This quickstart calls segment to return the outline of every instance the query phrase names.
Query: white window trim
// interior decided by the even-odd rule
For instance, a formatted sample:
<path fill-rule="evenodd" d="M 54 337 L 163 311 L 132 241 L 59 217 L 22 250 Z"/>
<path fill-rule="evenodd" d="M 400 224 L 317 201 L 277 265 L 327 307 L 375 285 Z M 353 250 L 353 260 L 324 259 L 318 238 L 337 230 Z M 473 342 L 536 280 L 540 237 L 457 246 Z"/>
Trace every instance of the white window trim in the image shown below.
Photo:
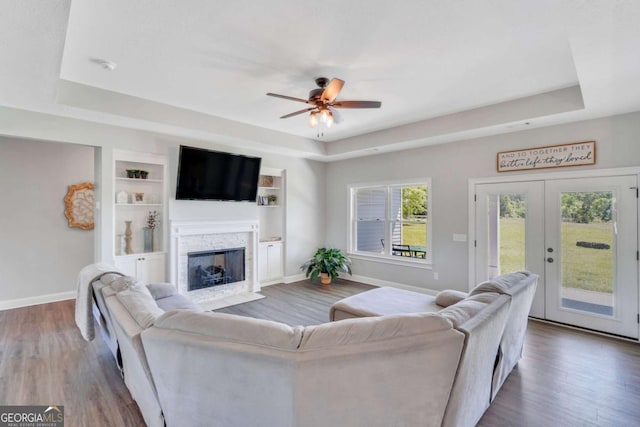
<path fill-rule="evenodd" d="M 433 260 L 432 206 L 433 202 L 433 194 L 432 181 L 430 177 L 425 177 L 421 178 L 414 178 L 407 180 L 397 180 L 381 181 L 353 184 L 347 185 L 347 204 L 349 211 L 347 228 L 348 232 L 348 244 L 347 253 L 352 258 L 398 265 L 431 269 Z M 363 252 L 354 250 L 355 246 L 355 231 L 353 227 L 355 212 L 355 200 L 353 196 L 355 190 L 366 188 L 381 187 L 408 186 L 413 186 L 416 185 L 426 185 L 428 189 L 427 210 L 428 214 L 427 229 L 427 243 L 426 247 L 427 255 L 425 259 L 402 257 L 383 254 L 373 254 L 369 252 Z M 385 222 L 390 221 L 388 209 L 390 204 L 387 199 L 386 205 Z M 387 231 L 385 228 L 385 236 Z"/>

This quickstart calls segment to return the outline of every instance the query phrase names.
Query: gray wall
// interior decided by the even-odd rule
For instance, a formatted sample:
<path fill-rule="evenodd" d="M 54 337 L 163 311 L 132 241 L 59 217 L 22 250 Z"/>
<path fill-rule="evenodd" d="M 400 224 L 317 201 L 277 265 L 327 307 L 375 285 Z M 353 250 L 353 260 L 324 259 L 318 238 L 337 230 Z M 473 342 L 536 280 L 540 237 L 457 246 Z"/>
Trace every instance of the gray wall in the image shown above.
<path fill-rule="evenodd" d="M 326 211 L 326 244 L 346 249 L 348 238 L 348 205 L 347 186 L 351 184 L 423 177 L 432 177 L 432 210 L 431 214 L 433 239 L 433 271 L 411 267 L 398 266 L 354 259 L 353 270 L 355 274 L 380 280 L 438 290 L 448 288 L 466 290 L 468 278 L 468 243 L 452 241 L 453 233 L 468 234 L 468 182 L 470 178 L 523 175 L 523 172 L 496 173 L 496 153 L 500 151 L 590 140 L 597 141 L 597 162 L 595 166 L 563 169 L 573 171 L 597 168 L 640 166 L 640 112 L 570 124 L 530 130 L 416 149 L 330 163 L 327 168 L 327 200 L 330 204 Z M 433 280 L 433 272 L 438 272 L 438 281 Z"/>
<path fill-rule="evenodd" d="M 286 195 L 285 274 L 289 276 L 299 274 L 299 266 L 325 241 L 324 210 L 326 165 L 316 161 L 237 148 L 230 144 L 211 144 L 196 140 L 36 113 L 12 111 L 14 115 L 5 118 L 12 125 L 0 129 L 0 134 L 11 135 L 0 137 L 0 194 L 3 208 L 0 217 L 0 308 L 24 305 L 22 299 L 33 297 L 43 302 L 54 299 L 46 297 L 51 294 L 74 291 L 78 272 L 84 266 L 98 260 L 110 260 L 113 252 L 112 220 L 113 188 L 113 151 L 117 149 L 162 154 L 168 157 L 169 191 L 169 218 L 180 220 L 198 219 L 221 220 L 259 220 L 256 204 L 229 202 L 191 202 L 175 201 L 175 186 L 179 145 L 183 144 L 263 157 L 263 166 L 287 170 Z M 73 244 L 49 247 L 60 240 L 50 227 L 36 228 L 32 223 L 48 221 L 42 200 L 45 196 L 30 196 L 28 192 L 40 190 L 61 204 L 68 183 L 75 182 L 72 175 L 85 168 L 91 172 L 90 177 L 78 179 L 100 183 L 96 190 L 96 196 L 101 205 L 96 211 L 96 238 L 89 241 L 88 246 Z M 21 147 L 34 170 L 42 170 L 42 174 L 24 178 L 25 161 L 16 161 L 10 154 L 8 142 L 32 144 L 30 150 Z M 21 247 L 23 241 L 29 247 L 48 245 L 36 261 L 55 268 L 24 273 L 38 265 L 35 260 L 14 253 L 14 249 Z M 69 160 L 65 153 L 84 148 L 88 140 L 96 149 L 96 164 L 91 148 L 91 155 L 84 159 Z M 29 205 L 20 212 L 7 213 L 6 206 L 21 206 Z M 86 238 L 89 234 L 75 229 L 70 231 L 64 228 L 65 232 Z M 64 184 L 61 195 L 51 187 L 60 181 Z M 51 212 L 63 218 L 63 208 L 55 207 Z M 30 143 L 29 139 L 48 141 Z"/>
<path fill-rule="evenodd" d="M 258 156 L 262 158 L 261 166 L 286 170 L 286 183 L 285 206 L 286 224 L 283 237 L 285 245 L 285 277 L 300 274 L 299 267 L 314 253 L 316 248 L 322 245 L 325 237 L 324 210 L 319 207 L 324 207 L 326 164 L 315 161 L 242 149 L 221 145 L 205 144 L 193 141 L 181 141 L 182 144 L 229 152 Z M 258 220 L 258 208 L 255 203 L 241 202 L 193 201 L 175 201 L 175 195 L 178 161 L 179 143 L 172 141 L 168 145 L 170 216 L 170 220 L 212 220 L 216 221 L 235 220 Z"/>
<path fill-rule="evenodd" d="M 37 298 L 46 295 L 52 295 L 75 291 L 78 271 L 93 260 L 94 231 L 87 231 L 76 228 L 69 228 L 64 212 L 64 200 L 68 185 L 94 181 L 94 148 L 85 146 L 33 141 L 0 137 L 0 196 L 1 200 L 0 219 L 0 302 L 7 300 Z"/>

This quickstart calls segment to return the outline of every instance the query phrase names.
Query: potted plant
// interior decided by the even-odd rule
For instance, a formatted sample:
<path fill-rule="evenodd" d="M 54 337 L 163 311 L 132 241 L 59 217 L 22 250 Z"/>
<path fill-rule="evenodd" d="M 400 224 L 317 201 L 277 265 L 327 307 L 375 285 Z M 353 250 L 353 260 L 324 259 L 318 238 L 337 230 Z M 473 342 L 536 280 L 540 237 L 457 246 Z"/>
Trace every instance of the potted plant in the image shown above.
<path fill-rule="evenodd" d="M 322 285 L 330 285 L 332 280 L 338 277 L 340 272 L 351 274 L 351 260 L 342 253 L 339 249 L 331 248 L 319 248 L 314 255 L 314 256 L 301 266 L 301 270 L 305 271 L 306 277 L 310 278 L 312 281 L 320 276 Z"/>
<path fill-rule="evenodd" d="M 277 200 L 277 196 L 272 194 L 271 194 L 267 196 L 268 205 L 276 205 Z"/>

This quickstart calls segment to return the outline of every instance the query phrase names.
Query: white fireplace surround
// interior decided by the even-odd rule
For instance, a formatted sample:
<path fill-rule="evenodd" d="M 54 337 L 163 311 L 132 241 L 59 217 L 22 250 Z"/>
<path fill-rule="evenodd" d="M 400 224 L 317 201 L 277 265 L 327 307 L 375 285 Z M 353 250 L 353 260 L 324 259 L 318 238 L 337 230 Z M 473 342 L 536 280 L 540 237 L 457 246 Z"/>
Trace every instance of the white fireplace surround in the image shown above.
<path fill-rule="evenodd" d="M 170 268 L 171 282 L 181 293 L 186 294 L 196 302 L 203 302 L 232 296 L 240 294 L 258 292 L 260 287 L 257 277 L 257 256 L 259 229 L 257 221 L 171 221 L 170 228 Z M 193 252 L 235 248 L 245 247 L 245 281 L 237 282 L 192 291 L 188 291 L 188 253 Z"/>

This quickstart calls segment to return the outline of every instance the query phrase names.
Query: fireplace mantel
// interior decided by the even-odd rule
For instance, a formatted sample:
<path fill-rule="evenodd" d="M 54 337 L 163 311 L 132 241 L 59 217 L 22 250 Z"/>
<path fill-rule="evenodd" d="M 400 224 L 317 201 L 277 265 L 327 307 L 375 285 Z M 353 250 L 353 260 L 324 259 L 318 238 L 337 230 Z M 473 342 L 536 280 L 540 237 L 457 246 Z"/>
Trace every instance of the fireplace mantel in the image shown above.
<path fill-rule="evenodd" d="M 171 221 L 170 228 L 170 271 L 171 283 L 182 293 L 197 301 L 204 301 L 232 296 L 238 294 L 249 292 L 258 292 L 260 288 L 257 278 L 257 254 L 259 230 L 257 221 Z M 188 274 L 187 263 L 188 253 L 196 251 L 235 248 L 240 246 L 245 247 L 245 281 L 233 283 L 226 285 L 192 291 L 188 291 Z"/>

